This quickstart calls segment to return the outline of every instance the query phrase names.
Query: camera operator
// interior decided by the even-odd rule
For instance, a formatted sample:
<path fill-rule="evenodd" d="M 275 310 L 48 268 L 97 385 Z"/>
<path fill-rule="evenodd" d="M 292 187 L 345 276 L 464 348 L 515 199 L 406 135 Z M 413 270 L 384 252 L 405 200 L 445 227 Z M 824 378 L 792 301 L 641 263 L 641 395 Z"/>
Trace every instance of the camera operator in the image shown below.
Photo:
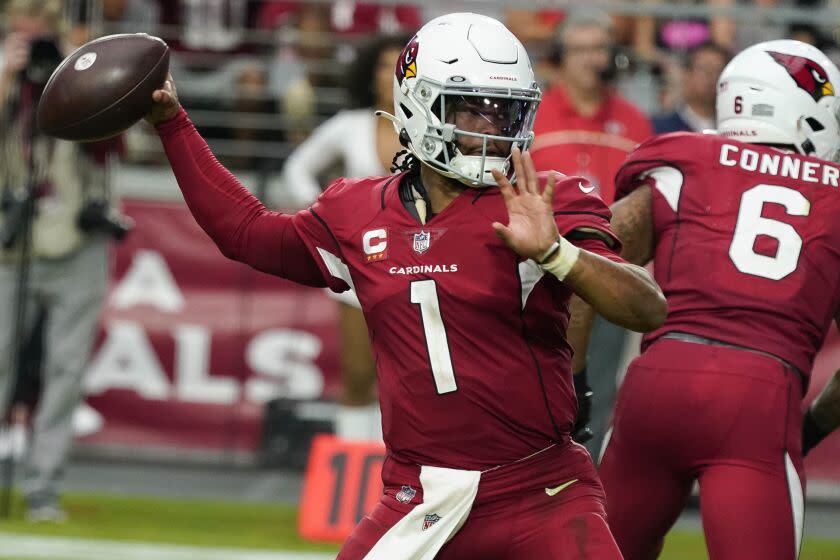
<path fill-rule="evenodd" d="M 61 0 L 9 0 L 6 7 L 7 32 L 0 55 L 0 239 L 0 300 L 8 311 L 0 314 L 0 420 L 7 418 L 11 392 L 18 372 L 12 371 L 9 357 L 16 351 L 14 307 L 23 267 L 29 265 L 25 294 L 24 340 L 32 334 L 33 323 L 40 310 L 46 312 L 42 390 L 32 423 L 32 443 L 26 458 L 23 488 L 27 502 L 29 520 L 61 522 L 66 517 L 59 503 L 59 480 L 73 440 L 72 415 L 81 398 L 82 376 L 93 342 L 98 315 L 107 288 L 108 240 L 124 236 L 130 226 L 110 207 L 107 166 L 120 146 L 116 143 L 84 145 L 54 140 L 37 132 L 34 116 L 38 100 L 48 77 L 69 50 Z M 31 223 L 31 260 L 22 258 L 22 247 L 27 229 L 27 193 L 34 197 L 34 217 Z"/>

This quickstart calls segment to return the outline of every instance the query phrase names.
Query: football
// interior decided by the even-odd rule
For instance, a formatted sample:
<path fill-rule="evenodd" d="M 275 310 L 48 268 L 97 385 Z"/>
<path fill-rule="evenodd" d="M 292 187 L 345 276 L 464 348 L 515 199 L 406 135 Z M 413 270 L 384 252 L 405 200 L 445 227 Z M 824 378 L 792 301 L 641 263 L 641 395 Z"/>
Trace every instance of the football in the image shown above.
<path fill-rule="evenodd" d="M 163 86 L 169 69 L 169 48 L 163 40 L 150 35 L 138 33 L 105 36 L 83 45 L 63 60 L 48 81 L 39 102 L 37 113 L 38 128 L 44 133 L 61 139 L 86 142 L 105 139 L 120 133 L 141 119 L 151 107 L 153 91 Z"/>

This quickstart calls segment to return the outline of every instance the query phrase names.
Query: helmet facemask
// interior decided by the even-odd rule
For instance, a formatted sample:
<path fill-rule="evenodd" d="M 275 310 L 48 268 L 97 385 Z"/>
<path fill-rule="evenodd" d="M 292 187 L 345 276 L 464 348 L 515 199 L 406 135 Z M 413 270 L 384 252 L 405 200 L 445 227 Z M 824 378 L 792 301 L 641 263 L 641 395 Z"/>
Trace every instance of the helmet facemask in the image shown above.
<path fill-rule="evenodd" d="M 512 148 L 527 149 L 534 137 L 532 130 L 540 95 L 538 90 L 519 90 L 496 88 L 455 87 L 432 83 L 424 83 L 422 79 L 409 97 L 415 97 L 413 105 L 426 111 L 427 128 L 418 145 L 411 141 L 408 147 L 419 159 L 443 175 L 457 180 L 471 187 L 495 186 L 492 170 L 496 169 L 509 178 L 514 179 L 510 161 Z M 432 103 L 422 101 L 433 96 L 429 92 L 439 92 Z"/>
<path fill-rule="evenodd" d="M 808 154 L 836 163 L 840 163 L 840 124 L 840 98 L 832 97 L 831 101 L 825 105 L 825 110 L 821 114 L 821 119 L 811 116 L 801 118 L 797 126 L 804 131 L 813 152 Z M 806 153 L 803 148 L 799 150 Z"/>
<path fill-rule="evenodd" d="M 507 96 L 497 97 L 497 92 L 480 91 L 458 92 L 441 94 L 433 105 L 432 110 L 443 124 L 441 135 L 445 147 L 435 159 L 444 169 L 455 174 L 455 178 L 471 186 L 483 186 L 496 184 L 491 172 L 494 168 L 507 177 L 512 177 L 510 161 L 512 148 L 527 149 L 533 139 L 532 128 L 537 105 L 534 100 Z"/>

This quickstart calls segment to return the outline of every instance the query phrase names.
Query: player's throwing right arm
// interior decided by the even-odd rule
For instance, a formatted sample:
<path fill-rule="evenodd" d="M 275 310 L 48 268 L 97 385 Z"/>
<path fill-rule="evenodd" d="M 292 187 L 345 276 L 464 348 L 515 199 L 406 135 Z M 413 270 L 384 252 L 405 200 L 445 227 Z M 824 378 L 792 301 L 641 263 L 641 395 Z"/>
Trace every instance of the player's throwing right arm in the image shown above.
<path fill-rule="evenodd" d="M 181 107 L 172 77 L 168 76 L 163 88 L 153 93 L 153 106 L 145 119 L 157 128 L 170 163 L 187 204 L 196 220 L 226 257 L 246 263 L 257 269 L 310 286 L 326 286 L 323 276 L 294 227 L 291 216 L 269 211 L 239 183 L 237 179 L 218 162 Z"/>

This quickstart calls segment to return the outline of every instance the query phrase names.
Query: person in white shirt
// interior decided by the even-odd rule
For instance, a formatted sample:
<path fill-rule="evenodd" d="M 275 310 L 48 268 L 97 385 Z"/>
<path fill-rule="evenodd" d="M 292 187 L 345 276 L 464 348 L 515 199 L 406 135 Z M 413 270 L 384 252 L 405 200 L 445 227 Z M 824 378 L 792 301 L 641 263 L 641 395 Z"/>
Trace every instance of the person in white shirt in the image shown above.
<path fill-rule="evenodd" d="M 392 111 L 392 93 L 394 69 L 398 58 L 410 36 L 381 36 L 360 49 L 348 75 L 348 88 L 355 108 L 342 111 L 323 123 L 289 157 L 284 166 L 282 182 L 286 190 L 285 199 L 302 208 L 314 202 L 326 183 L 324 176 L 328 170 L 343 170 L 342 176 L 351 177 L 381 176 L 389 172 L 396 154 L 403 149 L 391 121 L 374 116 L 374 110 Z M 342 388 L 336 420 L 336 434 L 341 438 L 355 440 L 382 440 L 381 421 L 375 388 L 376 370 L 369 343 L 365 321 L 354 292 L 349 291 L 342 294 L 328 293 L 339 300 L 339 332 L 341 343 Z"/>
<path fill-rule="evenodd" d="M 388 120 L 374 116 L 374 111 L 379 109 L 391 111 L 393 71 L 398 57 L 409 38 L 402 36 L 385 36 L 375 40 L 360 50 L 348 76 L 348 89 L 355 108 L 341 111 L 318 127 L 288 158 L 283 168 L 283 181 L 287 199 L 299 207 L 305 207 L 314 201 L 326 183 L 320 179 L 325 171 L 340 165 L 346 177 L 362 177 L 386 174 L 397 151 L 402 149 L 392 124 Z"/>

